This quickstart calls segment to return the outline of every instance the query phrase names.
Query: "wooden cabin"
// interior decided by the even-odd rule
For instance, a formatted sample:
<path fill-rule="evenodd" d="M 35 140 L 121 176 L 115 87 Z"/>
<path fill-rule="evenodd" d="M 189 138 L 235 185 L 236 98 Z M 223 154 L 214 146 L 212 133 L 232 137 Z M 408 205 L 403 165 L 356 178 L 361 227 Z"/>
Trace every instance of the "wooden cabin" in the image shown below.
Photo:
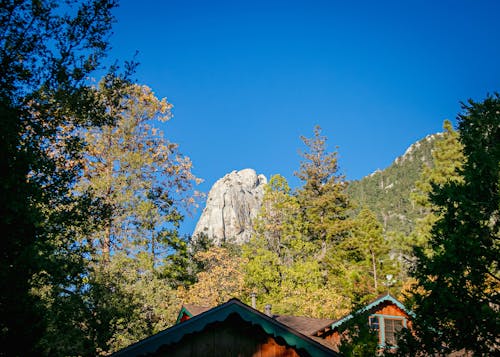
<path fill-rule="evenodd" d="M 411 313 L 404 306 L 404 305 L 391 295 L 387 294 L 379 297 L 359 310 L 354 313 L 337 320 L 314 333 L 314 335 L 330 342 L 337 351 L 341 341 L 341 335 L 342 327 L 357 314 L 366 314 L 368 318 L 366 322 L 370 327 L 378 332 L 379 347 L 384 348 L 397 348 L 396 343 L 396 335 L 402 328 L 411 328 L 411 320 L 410 322 Z"/>
<path fill-rule="evenodd" d="M 253 356 L 265 357 L 276 356 L 286 357 L 309 356 L 341 356 L 338 352 L 342 333 L 346 323 L 356 315 L 362 313 L 366 316 L 366 323 L 378 332 L 379 346 L 383 348 L 390 346 L 396 348 L 396 334 L 403 328 L 411 328 L 410 317 L 411 313 L 405 309 L 404 305 L 389 294 L 381 296 L 354 313 L 337 320 L 323 319 L 284 315 L 276 315 L 267 310 L 265 314 L 243 303 L 237 299 L 231 299 L 226 303 L 213 308 L 205 307 L 189 304 L 183 306 L 178 315 L 176 325 L 148 338 L 138 342 L 114 354 L 114 356 Z"/>
<path fill-rule="evenodd" d="M 310 356 L 340 356 L 327 341 L 311 334 L 328 320 L 273 315 L 269 316 L 258 311 L 244 304 L 237 299 L 232 299 L 227 302 L 212 309 L 186 305 L 180 311 L 177 324 L 165 330 L 117 352 L 113 356 L 246 356 L 265 357 L 276 356 L 287 357 Z"/>

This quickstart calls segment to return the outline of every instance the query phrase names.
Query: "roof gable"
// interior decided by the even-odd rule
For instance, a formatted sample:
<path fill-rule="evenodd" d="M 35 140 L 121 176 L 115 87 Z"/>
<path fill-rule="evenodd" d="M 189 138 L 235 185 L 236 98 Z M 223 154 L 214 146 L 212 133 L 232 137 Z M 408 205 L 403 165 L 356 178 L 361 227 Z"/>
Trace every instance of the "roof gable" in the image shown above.
<path fill-rule="evenodd" d="M 287 345 L 291 346 L 299 350 L 303 350 L 313 356 L 338 356 L 337 353 L 321 344 L 289 327 L 250 307 L 244 304 L 237 299 L 232 299 L 227 302 L 214 308 L 192 317 L 182 323 L 173 326 L 148 338 L 138 342 L 114 354 L 114 356 L 134 356 L 142 354 L 153 353 L 163 345 L 176 343 L 180 341 L 182 337 L 188 334 L 202 331 L 209 323 L 225 321 L 232 314 L 237 314 L 241 319 L 254 325 L 258 325 L 268 334 L 274 337 L 283 339 Z"/>
<path fill-rule="evenodd" d="M 346 322 L 350 320 L 356 315 L 375 310 L 378 306 L 384 303 L 392 303 L 401 310 L 408 315 L 412 316 L 413 314 L 411 311 L 407 310 L 405 306 L 398 300 L 390 294 L 386 294 L 377 298 L 362 308 L 357 311 L 335 321 L 330 325 L 326 326 L 322 329 L 317 331 L 319 332 L 325 329 L 332 330 L 338 328 Z"/>
<path fill-rule="evenodd" d="M 200 306 L 192 304 L 186 304 L 182 306 L 181 310 L 180 310 L 177 318 L 176 323 L 177 324 L 184 321 L 183 317 L 187 316 L 189 318 L 200 314 L 211 309 L 210 307 Z"/>

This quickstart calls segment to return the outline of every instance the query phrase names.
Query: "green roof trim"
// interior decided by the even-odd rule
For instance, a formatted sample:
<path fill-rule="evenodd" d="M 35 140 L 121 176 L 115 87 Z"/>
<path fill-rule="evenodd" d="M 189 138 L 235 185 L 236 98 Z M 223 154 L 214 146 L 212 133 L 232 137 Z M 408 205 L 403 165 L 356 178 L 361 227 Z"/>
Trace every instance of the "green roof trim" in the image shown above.
<path fill-rule="evenodd" d="M 188 315 L 191 319 L 193 316 L 189 310 L 184 306 L 183 305 L 179 313 L 175 324 L 179 324 L 182 317 L 185 313 L 185 315 Z"/>
<path fill-rule="evenodd" d="M 380 304 L 384 302 L 391 302 L 410 316 L 414 316 L 412 312 L 406 309 L 406 308 L 401 302 L 391 295 L 387 294 L 376 299 L 364 307 L 356 311 L 354 314 L 361 314 L 370 310 Z M 340 326 L 349 320 L 353 318 L 353 314 L 350 314 L 338 320 L 331 324 L 331 329 L 334 329 Z"/>
<path fill-rule="evenodd" d="M 205 312 L 190 318 L 182 323 L 173 326 L 167 329 L 117 352 L 112 356 L 137 356 L 157 351 L 161 346 L 179 342 L 185 335 L 202 331 L 209 323 L 225 321 L 231 314 L 237 314 L 245 321 L 259 326 L 268 334 L 273 336 L 282 338 L 286 344 L 299 350 L 303 349 L 312 356 L 339 356 L 341 355 L 315 341 L 266 315 L 244 304 L 237 299 L 232 299 L 227 302 Z"/>

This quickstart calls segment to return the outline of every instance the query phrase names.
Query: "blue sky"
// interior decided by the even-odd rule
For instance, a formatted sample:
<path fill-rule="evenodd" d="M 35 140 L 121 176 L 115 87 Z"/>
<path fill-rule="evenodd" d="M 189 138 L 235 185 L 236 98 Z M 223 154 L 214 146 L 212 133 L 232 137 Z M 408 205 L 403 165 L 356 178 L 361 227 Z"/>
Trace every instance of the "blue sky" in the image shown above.
<path fill-rule="evenodd" d="M 162 127 L 170 141 L 179 143 L 181 151 L 193 161 L 195 174 L 206 181 L 198 188 L 206 193 L 216 180 L 231 171 L 250 167 L 267 176 L 278 173 L 286 177 L 294 187 L 299 184 L 293 173 L 299 166 L 300 135 L 311 136 L 315 124 L 322 126 L 331 150 L 338 146 L 340 170 L 349 179 L 359 179 L 377 169 L 384 169 L 414 141 L 441 130 L 443 120 L 447 118 L 453 121 L 460 110 L 460 102 L 470 98 L 481 100 L 488 93 L 500 91 L 500 1 L 466 0 L 442 1 L 270 1 L 196 1 L 124 0 L 115 12 L 117 19 L 111 41 L 113 48 L 110 59 L 131 60 L 137 50 L 140 64 L 135 75 L 137 82 L 150 86 L 158 97 L 166 97 L 174 106 L 174 118 Z M 192 231 L 201 209 L 181 227 L 184 234 Z"/>

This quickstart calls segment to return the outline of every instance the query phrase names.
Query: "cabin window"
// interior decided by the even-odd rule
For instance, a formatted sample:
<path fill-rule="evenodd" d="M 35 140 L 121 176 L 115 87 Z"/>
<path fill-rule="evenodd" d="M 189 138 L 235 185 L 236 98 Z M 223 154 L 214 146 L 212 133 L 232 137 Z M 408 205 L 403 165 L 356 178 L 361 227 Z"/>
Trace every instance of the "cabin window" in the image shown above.
<path fill-rule="evenodd" d="M 402 328 L 406 327 L 406 322 L 404 318 L 400 318 L 396 316 L 387 317 L 383 315 L 374 315 L 369 317 L 369 325 L 371 329 L 378 331 L 379 341 L 379 346 L 396 346 L 397 339 L 396 341 L 397 334 Z"/>
<path fill-rule="evenodd" d="M 384 318 L 384 329 L 385 345 L 397 346 L 396 345 L 396 336 L 399 331 L 403 328 L 403 321 L 402 319 L 398 319 Z"/>
<path fill-rule="evenodd" d="M 375 330 L 379 330 L 379 318 L 376 316 L 373 316 L 369 317 L 369 325 L 371 329 Z"/>

